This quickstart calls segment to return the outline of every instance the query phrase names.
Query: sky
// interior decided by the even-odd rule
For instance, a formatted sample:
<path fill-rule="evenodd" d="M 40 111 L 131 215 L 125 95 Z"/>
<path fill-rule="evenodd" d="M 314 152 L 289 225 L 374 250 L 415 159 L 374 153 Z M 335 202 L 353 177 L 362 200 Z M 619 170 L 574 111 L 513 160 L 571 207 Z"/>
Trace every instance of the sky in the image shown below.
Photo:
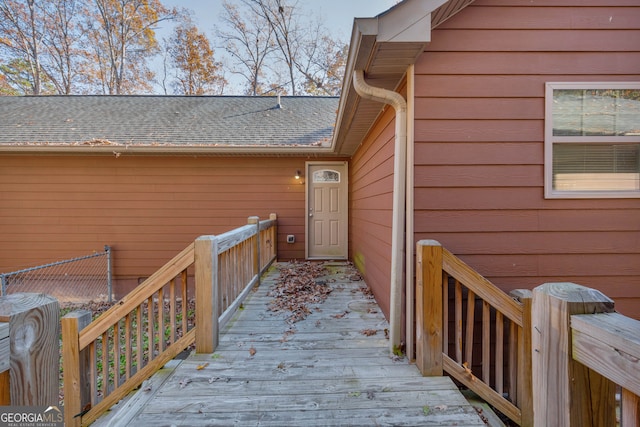
<path fill-rule="evenodd" d="M 354 17 L 373 17 L 395 5 L 400 0 L 297 0 L 297 6 L 302 16 L 320 17 L 331 34 L 348 43 L 351 36 Z M 215 37 L 216 29 L 221 23 L 220 16 L 222 9 L 222 0 L 161 0 L 162 4 L 169 8 L 186 8 L 193 11 L 193 19 L 201 32 L 205 33 L 213 43 Z M 155 31 L 160 39 L 167 36 L 171 29 L 160 27 Z M 218 48 L 214 43 L 214 56 Z M 228 0 L 233 3 L 240 0 Z M 234 84 L 233 80 L 229 83 Z"/>
<path fill-rule="evenodd" d="M 298 8 L 304 14 L 316 15 L 323 19 L 329 29 L 346 40 L 350 38 L 354 17 L 372 17 L 388 9 L 399 1 L 397 0 L 298 0 Z M 183 7 L 194 11 L 194 19 L 201 30 L 211 37 L 214 32 L 214 26 L 220 23 L 219 15 L 222 9 L 222 0 L 161 0 L 166 7 Z M 235 0 L 229 0 L 232 4 Z"/>

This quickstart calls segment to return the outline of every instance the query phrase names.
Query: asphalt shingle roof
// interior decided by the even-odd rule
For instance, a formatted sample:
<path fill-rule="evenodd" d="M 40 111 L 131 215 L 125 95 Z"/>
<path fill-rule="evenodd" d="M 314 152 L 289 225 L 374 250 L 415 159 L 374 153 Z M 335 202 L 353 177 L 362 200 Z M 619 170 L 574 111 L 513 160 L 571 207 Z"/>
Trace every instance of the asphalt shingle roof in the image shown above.
<path fill-rule="evenodd" d="M 286 146 L 329 147 L 334 128 L 338 103 L 338 97 L 281 97 L 281 108 L 276 97 L 188 96 L 28 96 L 20 97 L 0 96 L 0 145 L 111 145 L 156 146 L 244 146 Z"/>

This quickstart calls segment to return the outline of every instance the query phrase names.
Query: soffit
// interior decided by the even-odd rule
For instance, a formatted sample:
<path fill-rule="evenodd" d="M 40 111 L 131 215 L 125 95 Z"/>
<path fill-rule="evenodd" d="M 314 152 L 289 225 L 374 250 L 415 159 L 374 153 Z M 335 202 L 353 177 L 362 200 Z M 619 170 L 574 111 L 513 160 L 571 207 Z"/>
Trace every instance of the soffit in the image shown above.
<path fill-rule="evenodd" d="M 474 0 L 405 0 L 379 16 L 374 18 L 355 18 L 343 87 L 333 143 L 336 154 L 343 156 L 351 156 L 366 136 L 385 106 L 381 103 L 360 98 L 355 91 L 352 84 L 353 70 L 364 70 L 367 83 L 372 86 L 395 91 L 403 81 L 408 67 L 413 64 L 422 53 L 430 38 L 430 30 L 445 21 L 471 3 Z"/>

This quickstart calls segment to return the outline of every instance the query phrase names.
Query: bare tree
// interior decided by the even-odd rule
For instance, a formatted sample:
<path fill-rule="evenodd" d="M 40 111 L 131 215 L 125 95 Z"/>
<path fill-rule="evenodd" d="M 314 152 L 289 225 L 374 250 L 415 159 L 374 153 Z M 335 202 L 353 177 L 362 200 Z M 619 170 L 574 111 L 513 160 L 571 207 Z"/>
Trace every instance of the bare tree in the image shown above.
<path fill-rule="evenodd" d="M 48 30 L 44 38 L 44 45 L 48 60 L 44 68 L 48 78 L 56 88 L 57 93 L 69 95 L 74 91 L 76 82 L 82 68 L 82 63 L 86 61 L 86 55 L 78 49 L 82 35 L 78 26 L 78 20 L 81 15 L 82 6 L 80 1 L 70 0 L 53 0 L 48 3 L 53 7 L 44 9 L 43 13 L 48 23 Z"/>
<path fill-rule="evenodd" d="M 262 18 L 251 9 L 245 9 L 244 15 L 236 5 L 224 0 L 223 5 L 222 21 L 228 26 L 228 30 L 219 32 L 218 36 L 226 50 L 234 62 L 232 72 L 243 77 L 246 81 L 246 94 L 255 96 L 264 94 L 267 90 L 263 82 L 265 75 L 265 60 L 274 52 L 276 48 L 271 27 L 265 24 Z"/>
<path fill-rule="evenodd" d="M 238 73 L 244 77 L 248 86 L 247 93 L 255 95 L 275 92 L 296 95 L 302 93 L 318 95 L 335 95 L 339 94 L 346 58 L 346 44 L 330 36 L 319 21 L 313 24 L 300 13 L 297 1 L 281 0 L 242 0 L 239 6 L 224 2 L 223 22 L 225 29 L 218 34 L 228 52 L 239 67 Z"/>
<path fill-rule="evenodd" d="M 296 63 L 303 41 L 304 33 L 300 23 L 300 17 L 297 7 L 297 1 L 288 5 L 285 0 L 243 0 L 243 2 L 249 6 L 254 13 L 261 17 L 272 31 L 280 54 L 279 59 L 285 64 L 292 96 L 297 95 L 298 89 L 298 82 L 296 78 Z"/>
<path fill-rule="evenodd" d="M 304 82 L 303 86 L 306 93 L 314 95 L 323 95 L 336 96 L 340 94 L 344 72 L 348 51 L 348 45 L 334 38 L 323 32 L 322 27 L 319 23 L 317 29 L 313 32 L 308 34 L 311 36 L 306 40 L 302 48 L 304 54 L 297 56 L 295 64 L 296 68 L 304 77 Z"/>

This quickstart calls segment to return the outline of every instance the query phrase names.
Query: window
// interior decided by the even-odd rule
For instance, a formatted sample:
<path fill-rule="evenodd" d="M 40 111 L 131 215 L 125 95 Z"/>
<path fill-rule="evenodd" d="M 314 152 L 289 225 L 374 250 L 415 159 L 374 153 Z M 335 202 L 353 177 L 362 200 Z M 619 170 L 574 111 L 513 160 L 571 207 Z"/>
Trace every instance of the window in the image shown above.
<path fill-rule="evenodd" d="M 340 174 L 338 171 L 330 170 L 319 170 L 313 173 L 313 183 L 340 183 Z"/>
<path fill-rule="evenodd" d="M 550 198 L 618 198 L 640 197 L 640 82 L 628 83 L 547 83 L 546 90 L 545 135 L 545 197 Z"/>

